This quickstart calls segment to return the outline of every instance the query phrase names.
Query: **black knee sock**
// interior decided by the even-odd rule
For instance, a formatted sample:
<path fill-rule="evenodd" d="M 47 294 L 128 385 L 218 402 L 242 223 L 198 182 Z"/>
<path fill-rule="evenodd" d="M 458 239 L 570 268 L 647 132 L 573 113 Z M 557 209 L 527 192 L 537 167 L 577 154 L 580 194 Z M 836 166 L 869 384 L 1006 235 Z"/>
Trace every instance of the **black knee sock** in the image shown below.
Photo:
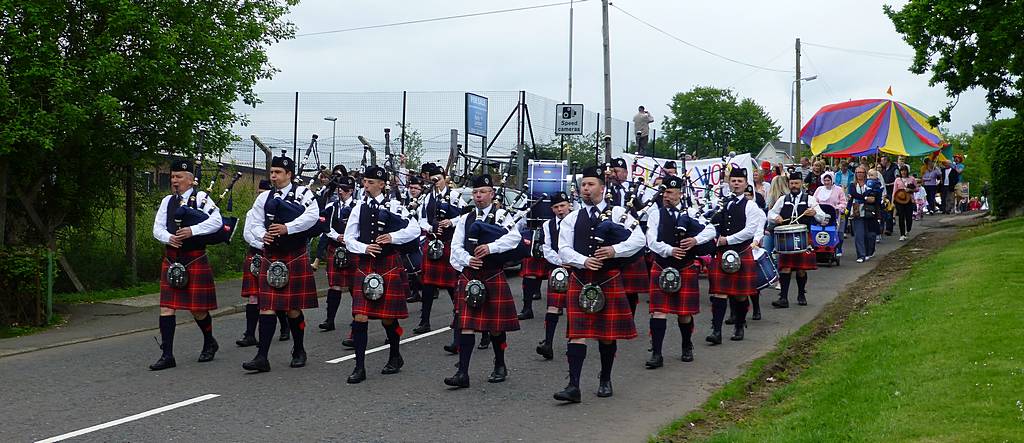
<path fill-rule="evenodd" d="M 342 294 L 341 290 L 329 289 L 327 293 L 326 304 L 327 302 L 326 323 L 333 326 L 335 322 L 336 315 L 341 303 Z"/>
<path fill-rule="evenodd" d="M 607 344 L 603 343 L 599 343 L 599 348 L 601 364 L 600 375 L 600 380 L 605 381 L 610 380 L 611 373 L 615 356 L 617 349 L 617 341 L 613 341 Z"/>
<path fill-rule="evenodd" d="M 396 318 L 390 325 L 386 324 L 383 325 L 388 339 L 389 347 L 389 360 L 393 360 L 398 358 L 400 354 L 399 345 L 400 347 L 401 333 L 402 331 L 398 320 Z"/>
<path fill-rule="evenodd" d="M 587 348 L 586 344 L 578 343 L 568 343 L 566 352 L 569 368 L 569 385 L 579 388 L 580 378 L 584 361 L 587 353 Z"/>
<path fill-rule="evenodd" d="M 532 278 L 524 278 L 522 281 L 524 310 L 532 311 L 532 306 L 534 294 L 539 294 L 542 283 L 540 279 Z"/>
<path fill-rule="evenodd" d="M 284 330 L 289 327 L 288 317 L 286 311 L 275 311 L 276 316 L 282 330 Z"/>
<path fill-rule="evenodd" d="M 750 297 L 752 304 L 753 309 L 753 313 L 757 314 L 760 313 L 760 306 L 759 301 L 760 293 L 757 294 Z"/>
<path fill-rule="evenodd" d="M 667 322 L 665 318 L 655 318 L 651 317 L 649 321 L 649 326 L 652 337 L 652 350 L 655 355 L 662 355 L 662 346 L 667 327 Z"/>
<path fill-rule="evenodd" d="M 461 329 L 453 326 L 452 329 L 453 332 L 452 345 L 456 347 L 456 348 L 459 346 L 460 342 L 461 333 Z"/>
<path fill-rule="evenodd" d="M 176 315 L 172 315 L 168 316 L 159 316 L 159 327 L 161 335 L 161 348 L 163 352 L 162 356 L 169 358 L 173 358 L 173 345 L 176 323 Z"/>
<path fill-rule="evenodd" d="M 420 325 L 430 325 L 430 317 L 434 300 L 434 296 L 438 293 L 438 288 L 431 286 L 424 286 L 422 291 L 421 300 L 421 304 Z"/>
<path fill-rule="evenodd" d="M 779 273 L 779 279 L 781 284 L 780 299 L 787 299 L 791 280 L 792 272 L 787 272 L 785 273 Z M 798 278 L 798 284 L 799 282 L 799 276 Z"/>
<path fill-rule="evenodd" d="M 289 318 L 289 330 L 290 328 L 293 344 L 293 355 L 300 351 L 304 351 L 304 333 L 305 325 L 304 314 L 300 311 L 299 315 L 294 318 Z"/>
<path fill-rule="evenodd" d="M 797 283 L 798 287 L 798 294 L 803 295 L 806 293 L 806 285 L 808 278 L 806 271 L 802 273 L 797 273 L 796 278 Z"/>
<path fill-rule="evenodd" d="M 204 347 L 208 346 L 213 342 L 212 325 L 212 317 L 208 312 L 206 317 L 201 320 L 199 319 L 194 319 L 197 325 L 201 331 L 203 335 L 204 341 Z"/>
<path fill-rule="evenodd" d="M 353 321 L 351 325 L 352 331 L 352 337 L 356 354 L 355 360 L 357 369 L 364 369 L 366 346 L 367 348 L 368 323 L 364 322 Z"/>
<path fill-rule="evenodd" d="M 626 296 L 631 310 L 631 314 L 635 317 L 636 312 L 638 303 L 638 294 L 634 293 L 627 293 Z"/>
<path fill-rule="evenodd" d="M 734 301 L 731 297 L 730 300 L 734 305 L 735 321 L 735 326 L 738 328 L 745 324 L 746 318 L 750 303 L 749 299 L 739 300 Z"/>
<path fill-rule="evenodd" d="M 257 357 L 267 358 L 270 346 L 277 326 L 278 320 L 274 314 L 261 314 L 259 317 L 259 325 L 258 348 Z"/>
<path fill-rule="evenodd" d="M 258 304 L 245 304 L 246 323 L 245 336 L 255 336 L 256 328 L 259 321 L 259 309 Z"/>
<path fill-rule="evenodd" d="M 507 347 L 507 336 L 505 332 L 500 333 L 491 337 L 492 346 L 495 358 L 495 366 L 505 366 L 505 350 Z"/>
<path fill-rule="evenodd" d="M 475 334 L 461 334 L 459 337 L 459 356 L 458 371 L 462 373 L 468 373 L 469 366 L 473 350 L 475 346 Z"/>
<path fill-rule="evenodd" d="M 553 339 L 557 326 L 559 318 L 559 315 L 555 313 L 545 313 L 545 337 L 544 341 L 548 346 L 552 345 Z"/>
<path fill-rule="evenodd" d="M 721 332 L 722 327 L 728 303 L 727 299 L 716 297 L 711 297 L 712 311 L 712 324 L 714 332 Z"/>
<path fill-rule="evenodd" d="M 692 341 L 692 335 L 694 324 L 692 319 L 689 323 L 677 323 L 682 337 L 682 348 L 685 350 L 693 348 Z"/>

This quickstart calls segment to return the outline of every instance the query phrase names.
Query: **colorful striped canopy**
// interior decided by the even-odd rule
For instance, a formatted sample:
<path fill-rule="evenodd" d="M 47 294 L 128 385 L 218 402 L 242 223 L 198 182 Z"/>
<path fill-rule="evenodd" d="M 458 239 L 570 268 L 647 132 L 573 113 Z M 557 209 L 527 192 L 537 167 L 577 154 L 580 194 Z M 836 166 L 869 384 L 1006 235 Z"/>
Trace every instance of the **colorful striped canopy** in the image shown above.
<path fill-rule="evenodd" d="M 904 156 L 921 156 L 931 154 L 946 144 L 938 130 L 929 124 L 927 115 L 909 105 L 888 99 L 863 99 L 828 105 L 821 108 L 800 131 L 800 140 L 809 145 L 813 154 L 834 157 L 846 157 L 876 154 L 880 152 Z"/>

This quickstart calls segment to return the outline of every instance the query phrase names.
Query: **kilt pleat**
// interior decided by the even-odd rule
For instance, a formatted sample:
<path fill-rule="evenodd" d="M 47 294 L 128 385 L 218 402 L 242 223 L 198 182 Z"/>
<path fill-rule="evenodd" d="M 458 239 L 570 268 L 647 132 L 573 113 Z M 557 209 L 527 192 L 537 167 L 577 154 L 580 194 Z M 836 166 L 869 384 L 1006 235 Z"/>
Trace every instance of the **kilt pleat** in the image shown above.
<path fill-rule="evenodd" d="M 401 319 L 408 318 L 408 312 L 406 300 L 410 293 L 408 279 L 405 269 L 399 259 L 398 252 L 380 257 L 373 257 L 362 254 L 351 256 L 356 258 L 356 272 L 352 285 L 352 315 L 365 315 L 372 319 Z M 370 301 L 364 297 L 362 287 L 362 280 L 364 276 L 375 272 L 383 276 L 385 292 L 384 297 L 376 301 Z"/>
<path fill-rule="evenodd" d="M 355 254 L 349 253 L 349 264 L 345 267 L 340 269 L 334 266 L 334 255 L 336 250 L 341 246 L 331 242 L 327 249 L 326 272 L 328 280 L 330 286 L 335 286 L 345 288 L 352 288 L 354 283 L 356 273 L 357 273 L 355 264 L 353 263 Z"/>
<path fill-rule="evenodd" d="M 631 339 L 637 337 L 637 333 L 632 313 L 621 282 L 620 271 L 593 271 L 577 269 L 572 269 L 568 290 L 566 294 L 567 314 L 567 326 L 566 335 L 568 339 L 587 338 L 602 340 L 608 340 Z M 606 306 L 602 311 L 595 313 L 584 313 L 577 302 L 584 283 L 600 283 L 606 299 Z"/>
<path fill-rule="evenodd" d="M 520 275 L 523 278 L 533 278 L 543 280 L 547 280 L 553 267 L 546 259 L 533 257 L 531 256 L 522 260 Z"/>
<path fill-rule="evenodd" d="M 790 268 L 792 270 L 817 270 L 817 255 L 813 250 L 795 254 L 778 254 L 778 269 Z"/>
<path fill-rule="evenodd" d="M 212 310 L 217 308 L 216 290 L 212 270 L 209 264 L 205 249 L 183 251 L 169 246 L 165 250 L 165 255 L 161 267 L 160 294 L 160 307 L 179 310 L 202 311 Z M 186 287 L 179 289 L 171 287 L 167 280 L 167 271 L 171 262 L 177 262 L 187 266 L 188 281 Z"/>
<path fill-rule="evenodd" d="M 428 236 L 428 240 L 424 242 L 421 248 L 423 255 L 421 280 L 423 285 L 441 288 L 454 288 L 460 274 L 450 265 L 451 244 L 451 240 L 444 241 L 444 252 L 442 257 L 436 260 L 433 260 L 427 257 L 427 246 L 431 237 Z"/>
<path fill-rule="evenodd" d="M 258 284 L 260 288 L 259 301 L 260 310 L 298 310 L 318 307 L 316 287 L 313 273 L 306 248 L 304 246 L 291 251 L 273 252 L 264 254 Z M 271 287 L 267 281 L 267 274 L 270 264 L 276 261 L 281 261 L 287 265 L 289 274 L 287 283 L 284 287 L 279 289 Z"/>
<path fill-rule="evenodd" d="M 261 251 L 250 247 L 244 259 L 242 271 L 242 282 L 241 297 L 245 298 L 258 297 L 260 292 L 259 277 L 251 272 L 250 272 L 252 260 L 256 254 L 261 254 Z"/>
<path fill-rule="evenodd" d="M 740 253 L 741 263 L 740 269 L 734 273 L 726 273 L 720 269 L 721 258 L 724 251 L 717 251 L 708 270 L 709 294 L 720 294 L 730 296 L 750 296 L 757 295 L 758 291 L 756 285 L 757 274 L 756 265 L 751 248 L 748 247 Z"/>
<path fill-rule="evenodd" d="M 647 266 L 646 261 L 643 257 L 638 257 L 622 268 L 621 277 L 623 291 L 628 294 L 648 293 L 650 278 Z"/>
<path fill-rule="evenodd" d="M 658 263 L 653 263 L 650 281 L 650 299 L 649 312 L 656 312 L 679 315 L 693 315 L 700 312 L 700 300 L 699 277 L 700 272 L 699 265 L 692 264 L 679 270 L 681 278 L 681 286 L 679 291 L 672 293 L 666 293 L 660 288 L 658 281 L 663 269 Z"/>
<path fill-rule="evenodd" d="M 467 269 L 459 276 L 455 297 L 458 314 L 458 326 L 464 330 L 499 332 L 515 331 L 520 329 L 514 298 L 501 268 L 482 271 Z M 475 308 L 468 306 L 466 299 L 466 285 L 471 279 L 478 279 L 485 283 L 487 291 L 487 299 L 481 307 Z"/>

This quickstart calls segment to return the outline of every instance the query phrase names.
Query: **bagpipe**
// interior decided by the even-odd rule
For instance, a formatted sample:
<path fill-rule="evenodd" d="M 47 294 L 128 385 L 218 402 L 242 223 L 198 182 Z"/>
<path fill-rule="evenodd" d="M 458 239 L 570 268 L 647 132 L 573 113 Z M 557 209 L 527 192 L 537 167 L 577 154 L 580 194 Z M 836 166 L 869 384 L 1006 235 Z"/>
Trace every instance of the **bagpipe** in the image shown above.
<path fill-rule="evenodd" d="M 179 228 L 195 226 L 208 220 L 217 205 L 215 205 L 206 210 L 206 205 L 209 200 L 212 189 L 223 168 L 223 164 L 218 164 L 218 170 L 205 191 L 205 195 L 202 201 L 194 207 L 197 192 L 193 193 L 187 202 L 183 200 L 181 205 L 174 212 L 174 219 Z M 230 242 L 233 237 L 238 221 L 238 217 L 222 216 L 222 227 L 213 233 L 192 236 L 183 242 L 183 247 L 193 248 Z M 220 200 L 230 193 L 233 187 L 242 176 L 242 172 L 236 172 L 231 181 L 218 198 Z M 231 211 L 232 200 L 229 200 L 227 211 Z"/>
<path fill-rule="evenodd" d="M 508 233 L 538 204 L 544 199 L 548 197 L 547 193 L 543 195 L 524 210 L 518 212 L 506 225 L 498 225 L 495 220 L 497 209 L 491 211 L 484 220 L 477 220 L 466 229 L 466 239 L 470 246 L 468 251 L 472 256 L 473 250 L 478 246 L 492 243 Z M 530 249 L 526 247 L 525 243 L 521 242 L 517 247 L 505 252 L 489 255 L 484 258 L 485 266 L 501 266 L 508 262 L 517 261 L 530 256 Z"/>
<path fill-rule="evenodd" d="M 472 211 L 472 207 L 461 208 L 456 205 L 450 203 L 447 194 L 442 201 L 439 194 L 436 191 L 436 181 L 431 181 L 431 197 L 435 203 L 432 216 L 431 232 L 432 238 L 428 243 L 427 248 L 427 257 L 433 260 L 438 260 L 442 258 L 444 253 L 444 242 L 438 235 L 440 220 L 454 219 L 462 215 L 467 211 Z M 453 231 L 455 227 L 448 228 L 449 233 Z"/>
<path fill-rule="evenodd" d="M 305 211 L 306 206 L 295 201 L 295 195 L 298 184 L 293 184 L 292 188 L 284 198 L 275 198 L 274 194 L 276 190 L 270 190 L 264 207 L 265 213 L 264 227 L 268 228 L 273 224 L 285 224 L 293 221 L 300 217 Z M 301 232 L 286 234 L 273 242 L 274 248 L 290 250 L 304 245 L 311 238 L 322 234 L 328 227 L 329 214 L 325 217 L 321 211 L 319 218 L 313 227 Z"/>
<path fill-rule="evenodd" d="M 628 227 L 623 225 L 631 214 L 627 209 L 616 223 L 611 220 L 612 206 L 609 206 L 599 217 L 598 223 L 593 228 L 590 236 L 591 244 L 594 250 L 591 254 L 598 248 L 617 244 L 626 241 L 640 224 L 638 217 Z M 659 185 L 655 194 L 639 211 L 641 213 L 645 212 L 656 203 L 666 188 L 664 185 Z M 643 255 L 642 250 L 632 256 L 612 259 L 612 262 L 619 266 L 629 263 Z"/>

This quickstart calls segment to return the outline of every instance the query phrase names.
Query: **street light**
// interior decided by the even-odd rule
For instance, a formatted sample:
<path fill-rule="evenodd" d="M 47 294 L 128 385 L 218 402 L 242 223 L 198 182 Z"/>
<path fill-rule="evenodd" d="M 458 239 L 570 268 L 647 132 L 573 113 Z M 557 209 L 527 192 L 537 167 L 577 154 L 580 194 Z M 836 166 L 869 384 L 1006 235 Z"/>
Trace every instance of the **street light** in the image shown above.
<path fill-rule="evenodd" d="M 791 137 L 790 154 L 794 156 L 794 152 L 792 152 L 794 148 L 793 144 L 798 143 L 797 137 L 795 131 L 799 122 L 795 122 L 794 116 L 795 112 L 795 106 L 799 106 L 795 102 L 795 88 L 798 80 L 793 80 L 791 84 L 791 123 L 790 127 L 791 131 Z M 798 79 L 801 81 L 807 82 L 815 80 L 818 76 L 816 74 L 811 76 L 805 77 Z"/>
<path fill-rule="evenodd" d="M 335 151 L 336 129 L 336 125 L 337 117 L 329 116 L 323 118 L 326 121 L 332 121 L 332 150 L 330 158 L 331 169 L 335 166 L 334 157 Z"/>

